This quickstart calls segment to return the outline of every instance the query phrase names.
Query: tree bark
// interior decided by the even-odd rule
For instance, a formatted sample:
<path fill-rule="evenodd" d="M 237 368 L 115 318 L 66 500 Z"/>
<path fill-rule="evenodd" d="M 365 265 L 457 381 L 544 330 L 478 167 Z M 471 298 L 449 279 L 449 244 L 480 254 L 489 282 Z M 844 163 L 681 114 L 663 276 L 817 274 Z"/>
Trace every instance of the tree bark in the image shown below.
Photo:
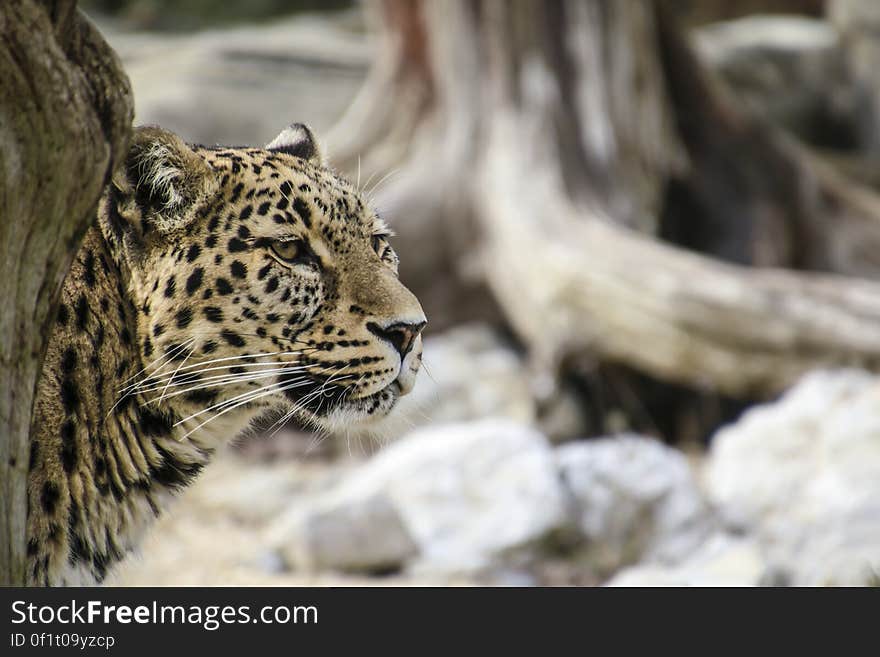
<path fill-rule="evenodd" d="M 837 176 L 791 140 L 737 109 L 699 66 L 662 0 L 517 2 L 473 1 L 404 3 L 411 15 L 404 24 L 423 27 L 403 33 L 390 17 L 401 3 L 389 0 L 376 5 L 385 26 L 383 70 L 402 70 L 406 39 L 416 39 L 420 74 L 411 76 L 376 75 L 331 141 L 350 170 L 361 148 L 363 176 L 377 177 L 393 167 L 401 170 L 375 197 L 400 235 L 404 277 L 422 297 L 429 316 L 474 317 L 463 299 L 467 285 L 489 294 L 527 348 L 543 381 L 552 380 L 559 364 L 583 352 L 632 366 L 661 379 L 742 396 L 775 393 L 810 368 L 837 365 L 875 366 L 878 354 L 880 285 L 836 276 L 777 270 L 782 267 L 864 276 L 880 275 L 880 200 L 871 192 Z M 691 203 L 677 229 L 688 235 L 707 233 L 717 241 L 683 245 L 716 258 L 701 257 L 655 239 L 669 236 L 664 221 L 672 185 L 682 187 Z M 372 142 L 381 159 L 359 135 L 372 133 L 370 125 L 393 125 L 396 109 L 402 107 L 407 129 Z M 407 99 L 415 83 L 430 99 L 414 117 Z"/>
<path fill-rule="evenodd" d="M 93 220 L 96 203 L 115 163 L 121 160 L 127 148 L 133 113 L 131 89 L 118 59 L 93 26 L 77 10 L 75 0 L 10 0 L 0 5 L 0 237 L 0 360 L 0 581 L 4 585 L 24 585 L 26 500 L 29 437 L 35 387 L 62 283 L 82 237 Z"/>

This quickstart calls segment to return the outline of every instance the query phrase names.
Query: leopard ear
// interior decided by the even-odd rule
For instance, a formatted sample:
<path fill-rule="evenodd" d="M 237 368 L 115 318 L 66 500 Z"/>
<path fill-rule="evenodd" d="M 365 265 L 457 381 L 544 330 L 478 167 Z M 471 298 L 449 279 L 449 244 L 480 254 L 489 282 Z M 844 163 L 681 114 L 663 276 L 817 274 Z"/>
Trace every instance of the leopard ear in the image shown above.
<path fill-rule="evenodd" d="M 321 149 L 311 129 L 302 123 L 294 123 L 286 128 L 265 147 L 267 150 L 286 153 L 306 160 L 317 166 L 325 166 L 325 160 Z"/>
<path fill-rule="evenodd" d="M 153 228 L 161 235 L 170 235 L 187 226 L 196 217 L 196 212 L 219 187 L 219 180 L 210 166 L 177 135 L 157 127 L 140 127 L 135 129 L 126 161 L 113 177 L 114 197 L 118 202 L 119 216 L 132 224 L 132 228 L 144 238 Z"/>

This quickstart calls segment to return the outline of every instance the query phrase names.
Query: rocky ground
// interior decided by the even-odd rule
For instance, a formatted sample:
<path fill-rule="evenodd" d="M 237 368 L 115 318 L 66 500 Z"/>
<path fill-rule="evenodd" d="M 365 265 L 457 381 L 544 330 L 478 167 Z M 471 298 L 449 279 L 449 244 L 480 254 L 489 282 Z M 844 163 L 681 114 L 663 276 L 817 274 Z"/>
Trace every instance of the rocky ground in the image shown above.
<path fill-rule="evenodd" d="M 110 583 L 199 585 L 576 584 L 649 585 L 880 584 L 880 380 L 861 371 L 816 372 L 776 402 L 755 408 L 712 438 L 710 453 L 686 454 L 643 435 L 585 436 L 578 400 L 565 397 L 539 414 L 525 363 L 515 349 L 489 327 L 469 324 L 427 339 L 424 373 L 401 411 L 404 421 L 382 450 L 376 440 L 332 438 L 316 444 L 311 436 L 290 431 L 225 451 L 158 525 L 140 554 L 129 559 Z M 284 124 L 301 119 L 323 131 L 342 113 L 365 77 L 370 51 L 354 14 L 308 17 L 263 26 L 180 36 L 122 33 L 104 21 L 100 25 L 122 57 L 134 85 L 138 122 L 161 124 L 196 142 L 260 144 L 272 138 Z M 782 32 L 744 23 L 738 33 L 705 31 L 698 44 L 717 67 L 757 105 L 771 103 L 776 79 L 805 89 L 798 107 L 767 108 L 795 130 L 811 113 L 841 110 L 813 92 L 816 72 L 839 64 L 826 56 L 829 35 L 820 24 L 801 21 Z M 741 66 L 756 57 L 761 65 Z"/>
<path fill-rule="evenodd" d="M 756 407 L 715 436 L 708 456 L 690 458 L 650 437 L 627 435 L 571 440 L 555 445 L 529 417 L 529 401 L 515 405 L 507 395 L 523 383 L 515 355 L 499 340 L 489 349 L 485 327 L 465 327 L 427 342 L 426 363 L 439 354 L 437 382 L 423 376 L 416 396 L 433 400 L 439 419 L 413 418 L 418 426 L 371 455 L 376 445 L 338 441 L 314 448 L 310 436 L 289 433 L 225 452 L 158 526 L 141 555 L 130 560 L 113 584 L 414 584 L 809 585 L 876 584 L 880 578 L 880 380 L 862 371 L 816 372 L 776 402 Z M 492 374 L 463 401 L 460 386 L 481 357 Z"/>

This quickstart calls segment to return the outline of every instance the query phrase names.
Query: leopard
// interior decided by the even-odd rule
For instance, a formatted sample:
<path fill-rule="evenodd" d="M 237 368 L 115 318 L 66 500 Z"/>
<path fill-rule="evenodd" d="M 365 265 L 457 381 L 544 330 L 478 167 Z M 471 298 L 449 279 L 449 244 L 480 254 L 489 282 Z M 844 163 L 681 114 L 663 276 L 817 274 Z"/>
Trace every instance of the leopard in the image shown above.
<path fill-rule="evenodd" d="M 38 586 L 99 585 L 130 551 L 137 551 L 151 525 L 197 477 L 217 452 L 267 414 L 325 431 L 379 426 L 414 385 L 422 357 L 422 332 L 427 320 L 418 299 L 400 280 L 389 227 L 358 188 L 330 167 L 311 128 L 294 122 L 264 147 L 208 146 L 188 143 L 175 133 L 153 125 L 134 128 L 128 152 L 111 177 L 64 280 L 36 390 L 30 444 L 26 549 L 28 584 Z"/>

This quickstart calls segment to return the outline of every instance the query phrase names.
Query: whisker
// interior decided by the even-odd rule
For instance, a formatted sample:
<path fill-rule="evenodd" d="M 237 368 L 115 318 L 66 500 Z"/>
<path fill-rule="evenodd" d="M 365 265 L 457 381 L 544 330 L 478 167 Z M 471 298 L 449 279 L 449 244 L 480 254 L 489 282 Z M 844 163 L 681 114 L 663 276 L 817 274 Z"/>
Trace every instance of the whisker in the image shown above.
<path fill-rule="evenodd" d="M 288 367 L 283 363 L 260 363 L 250 365 L 251 367 L 260 366 L 272 369 L 256 370 L 234 373 L 228 373 L 229 367 L 224 366 L 207 368 L 184 373 L 179 377 L 177 382 L 170 383 L 170 387 L 173 387 L 214 380 L 259 374 L 266 372 L 294 372 L 307 370 L 309 366 L 292 364 Z M 150 387 L 142 388 L 138 391 L 144 393 L 154 391 L 163 385 L 164 378 L 150 383 Z M 220 374 L 207 377 L 200 377 L 203 372 L 226 370 L 227 374 Z M 170 382 L 176 374 L 168 378 Z"/>
<path fill-rule="evenodd" d="M 254 391 L 247 391 L 224 401 L 218 402 L 183 419 L 173 425 L 177 426 L 214 409 L 230 403 L 248 395 L 257 393 L 270 388 L 277 387 L 277 383 L 273 382 Z M 307 379 L 303 379 L 295 382 L 289 386 L 285 385 L 277 389 L 278 392 L 292 388 L 313 383 L 313 381 Z M 318 372 L 326 371 L 326 368 Z"/>
<path fill-rule="evenodd" d="M 173 360 L 174 353 L 182 350 L 197 338 L 192 338 L 178 345 L 173 349 L 159 356 L 148 364 L 143 368 L 123 381 L 123 384 L 127 383 L 145 372 L 156 363 L 167 358 L 169 361 Z"/>
<path fill-rule="evenodd" d="M 174 377 L 181 368 L 192 354 L 195 349 L 190 349 L 173 374 L 168 378 L 168 382 L 163 390 L 163 392 L 161 393 L 159 401 L 161 401 L 167 389 Z"/>
<path fill-rule="evenodd" d="M 296 383 L 284 386 L 275 390 L 267 389 L 275 387 L 275 383 L 257 390 L 253 395 L 238 402 L 233 405 L 223 409 L 182 436 L 179 440 L 183 440 L 194 432 L 228 412 L 241 406 L 252 402 L 276 392 L 281 392 L 304 384 L 302 383 Z M 182 420 L 173 426 L 177 426 Z"/>
<path fill-rule="evenodd" d="M 189 385 L 195 383 L 196 384 L 184 390 L 175 392 L 163 398 L 168 399 L 200 389 L 218 387 L 244 382 L 252 381 L 272 376 L 278 373 L 283 373 L 291 371 L 287 368 L 281 368 L 258 373 L 243 374 L 226 377 L 219 375 L 216 377 L 208 377 L 215 380 L 208 383 L 208 379 L 198 383 L 192 381 L 179 383 L 171 385 L 170 387 L 176 387 Z M 149 401 L 149 403 L 156 403 L 163 400 L 160 398 Z M 159 387 L 157 387 L 144 392 L 153 391 Z"/>
<path fill-rule="evenodd" d="M 164 368 L 168 363 L 173 362 L 177 352 L 181 351 L 194 342 L 196 338 L 192 338 L 168 352 L 163 356 L 153 361 L 139 372 L 125 381 L 129 381 L 136 377 L 141 373 L 145 372 L 150 365 L 160 360 L 167 359 L 157 370 L 157 372 Z M 121 402 L 124 401 L 131 393 L 127 387 L 119 391 L 120 396 L 108 411 L 105 417 L 109 417 Z M 138 386 L 140 382 L 129 387 Z"/>
<path fill-rule="evenodd" d="M 383 183 L 391 177 L 399 173 L 401 169 L 397 168 L 398 169 L 392 169 L 387 172 L 371 189 L 365 192 L 365 195 L 369 197 L 373 195 Z"/>
<path fill-rule="evenodd" d="M 221 362 L 226 362 L 243 359 L 247 359 L 278 355 L 301 355 L 302 351 L 291 351 L 267 352 L 252 354 L 246 354 L 216 358 L 198 362 L 188 366 L 180 368 L 177 372 L 187 372 L 192 369 Z M 156 380 L 165 380 L 156 375 L 152 375 L 134 386 L 135 387 L 141 386 L 149 382 L 155 383 Z M 168 376 L 168 372 L 161 375 L 161 377 Z M 257 365 L 263 365 L 266 363 L 257 363 Z"/>
<path fill-rule="evenodd" d="M 277 388 L 277 383 L 273 382 L 256 390 L 250 390 L 213 404 L 186 417 L 176 422 L 173 426 L 177 426 L 213 410 L 233 403 L 243 398 L 257 394 L 262 391 Z"/>

